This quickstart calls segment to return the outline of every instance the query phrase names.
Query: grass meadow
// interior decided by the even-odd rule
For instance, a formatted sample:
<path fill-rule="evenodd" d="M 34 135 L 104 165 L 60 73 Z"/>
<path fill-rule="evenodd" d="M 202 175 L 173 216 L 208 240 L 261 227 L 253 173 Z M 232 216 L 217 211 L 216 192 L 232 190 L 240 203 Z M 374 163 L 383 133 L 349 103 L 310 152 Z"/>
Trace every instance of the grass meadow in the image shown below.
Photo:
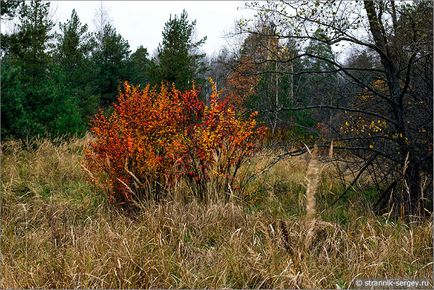
<path fill-rule="evenodd" d="M 283 160 L 245 185 L 242 191 L 235 190 L 228 203 L 213 198 L 206 202 L 188 197 L 188 189 L 180 183 L 164 201 L 143 203 L 138 211 L 126 211 L 109 203 L 104 192 L 90 181 L 89 175 L 83 167 L 84 150 L 90 139 L 86 137 L 81 139 L 48 141 L 43 139 L 26 143 L 15 141 L 6 142 L 2 144 L 1 213 L 1 263 L 0 288 L 355 288 L 354 281 L 359 278 L 398 278 L 431 279 L 433 266 L 432 219 L 409 223 L 391 220 L 386 216 L 375 215 L 370 207 L 372 196 L 370 191 L 353 191 L 344 199 L 330 206 L 343 189 L 331 165 L 310 158 L 308 154 Z M 267 165 L 278 152 L 264 149 L 242 167 L 239 178 L 245 178 Z"/>

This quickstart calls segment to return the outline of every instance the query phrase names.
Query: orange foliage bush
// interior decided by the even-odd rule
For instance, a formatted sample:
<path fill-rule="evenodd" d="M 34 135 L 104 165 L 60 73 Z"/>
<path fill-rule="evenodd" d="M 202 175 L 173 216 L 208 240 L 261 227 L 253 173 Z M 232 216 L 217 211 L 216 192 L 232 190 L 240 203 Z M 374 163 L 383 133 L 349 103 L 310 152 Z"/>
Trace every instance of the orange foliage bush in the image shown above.
<path fill-rule="evenodd" d="M 234 94 L 231 101 L 238 108 L 243 108 L 246 101 L 248 97 L 256 93 L 256 89 L 258 85 L 260 79 L 260 75 L 258 72 L 258 66 L 254 62 L 252 58 L 248 56 L 242 56 L 238 64 L 236 65 L 234 70 L 229 74 L 227 82 L 228 82 L 228 91 Z"/>
<path fill-rule="evenodd" d="M 222 188 L 231 185 L 243 160 L 253 152 L 256 137 L 261 136 L 264 129 L 257 127 L 254 113 L 244 120 L 237 115 L 233 106 L 221 99 L 214 85 L 209 108 L 200 100 L 195 89 L 181 92 L 174 87 L 168 88 L 163 85 L 159 91 L 148 86 L 143 90 L 125 83 L 123 92 L 120 92 L 112 114 L 107 118 L 101 112 L 93 119 L 91 131 L 95 138 L 86 153 L 87 164 L 91 172 L 97 176 L 109 190 L 110 201 L 118 203 L 127 203 L 137 199 L 161 197 L 164 190 L 181 178 L 185 178 L 203 198 L 209 180 L 218 181 Z"/>

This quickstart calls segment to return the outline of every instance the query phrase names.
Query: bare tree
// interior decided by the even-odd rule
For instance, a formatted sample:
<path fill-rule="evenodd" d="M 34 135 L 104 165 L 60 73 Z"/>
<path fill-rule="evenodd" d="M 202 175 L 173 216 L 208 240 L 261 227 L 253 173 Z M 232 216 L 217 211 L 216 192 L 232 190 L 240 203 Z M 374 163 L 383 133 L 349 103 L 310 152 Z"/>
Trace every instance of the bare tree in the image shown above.
<path fill-rule="evenodd" d="M 247 25 L 241 27 L 243 32 L 281 39 L 289 39 L 297 41 L 301 46 L 313 41 L 335 47 L 343 46 L 358 48 L 374 58 L 378 65 L 364 66 L 356 62 L 343 63 L 337 59 L 326 57 L 317 52 L 307 50 L 297 55 L 279 61 L 284 62 L 292 62 L 297 58 L 306 58 L 323 61 L 330 64 L 325 71 L 322 67 L 316 71 L 297 72 L 298 74 L 331 73 L 339 73 L 341 82 L 358 88 L 357 93 L 354 90 L 331 102 L 298 107 L 279 107 L 283 111 L 326 110 L 335 110 L 334 124 L 330 124 L 336 134 L 330 135 L 336 142 L 335 150 L 345 150 L 361 158 L 359 177 L 365 171 L 373 170 L 386 176 L 377 182 L 381 187 L 381 196 L 377 206 L 383 209 L 392 210 L 398 216 L 421 215 L 424 211 L 427 196 L 432 199 L 432 190 L 421 187 L 422 179 L 427 178 L 432 183 L 432 17 L 432 2 L 428 1 L 409 2 L 383 1 L 301 1 L 283 0 L 250 4 L 250 8 L 258 11 L 257 15 L 273 15 L 277 20 L 277 29 L 264 32 Z M 366 73 L 375 77 L 372 79 L 366 78 Z M 345 92 L 345 87 L 341 87 L 341 93 Z M 330 140 L 323 139 L 329 144 Z"/>
<path fill-rule="evenodd" d="M 99 5 L 95 11 L 93 22 L 94 22 L 95 30 L 99 44 L 102 43 L 102 39 L 104 32 L 104 27 L 107 25 L 111 24 L 112 20 L 111 21 L 109 10 L 108 8 L 104 6 L 103 1 L 101 0 Z"/>

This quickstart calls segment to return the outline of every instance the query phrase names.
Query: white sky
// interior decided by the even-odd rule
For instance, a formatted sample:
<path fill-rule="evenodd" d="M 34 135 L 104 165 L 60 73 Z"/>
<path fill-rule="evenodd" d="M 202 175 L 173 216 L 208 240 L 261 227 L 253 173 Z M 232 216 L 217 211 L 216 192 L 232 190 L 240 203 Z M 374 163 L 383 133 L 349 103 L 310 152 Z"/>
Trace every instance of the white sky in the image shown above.
<path fill-rule="evenodd" d="M 119 33 L 129 42 L 131 52 L 134 52 L 138 46 L 142 45 L 147 48 L 150 55 L 154 56 L 158 45 L 162 40 L 162 31 L 171 14 L 181 14 L 183 9 L 187 10 L 189 21 L 196 20 L 196 34 L 197 40 L 207 35 L 207 39 L 202 49 L 209 56 L 215 55 L 226 45 L 238 41 L 233 39 L 228 39 L 225 35 L 234 31 L 235 23 L 239 18 L 253 18 L 254 12 L 245 8 L 245 1 L 205 1 L 200 1 L 50 1 L 50 16 L 58 28 L 58 23 L 69 19 L 73 8 L 75 8 L 82 23 L 88 24 L 90 32 L 95 30 L 95 24 L 96 13 L 102 5 L 108 12 L 111 22 Z M 13 30 L 13 24 L 2 21 L 1 29 L 2 33 Z M 342 52 L 344 48 L 334 48 L 335 52 L 339 52 L 338 59 L 344 59 L 346 55 Z"/>
<path fill-rule="evenodd" d="M 244 9 L 244 1 L 103 1 L 103 7 L 109 11 L 109 17 L 117 31 L 130 43 L 130 49 L 134 52 L 138 46 L 143 45 L 152 56 L 162 39 L 162 32 L 164 23 L 168 21 L 170 14 L 181 14 L 184 7 L 188 14 L 189 21 L 196 20 L 197 39 L 207 36 L 207 40 L 202 49 L 209 55 L 216 54 L 228 42 L 224 37 L 227 33 L 232 32 L 237 19 L 244 17 L 252 16 L 254 12 Z M 53 21 L 57 24 L 65 21 L 70 18 L 72 9 L 75 8 L 82 23 L 87 23 L 91 31 L 95 30 L 94 20 L 96 11 L 101 5 L 101 1 L 51 1 L 50 7 Z"/>

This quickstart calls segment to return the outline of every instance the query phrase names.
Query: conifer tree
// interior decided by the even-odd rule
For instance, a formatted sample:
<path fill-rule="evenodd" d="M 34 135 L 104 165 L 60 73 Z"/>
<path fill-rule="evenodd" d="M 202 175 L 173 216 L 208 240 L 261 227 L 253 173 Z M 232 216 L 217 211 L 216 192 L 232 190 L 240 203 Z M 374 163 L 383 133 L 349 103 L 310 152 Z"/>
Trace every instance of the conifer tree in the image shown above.
<path fill-rule="evenodd" d="M 198 85 L 203 84 L 203 78 L 201 78 L 206 71 L 206 67 L 204 63 L 205 54 L 199 52 L 200 47 L 206 42 L 206 36 L 197 41 L 194 40 L 194 33 L 196 25 L 196 21 L 189 22 L 187 12 L 184 10 L 180 16 L 170 16 L 169 20 L 165 25 L 162 33 L 163 39 L 158 49 L 158 54 L 154 68 L 154 73 L 157 77 L 154 82 L 164 81 L 170 84 L 175 83 L 178 89 L 182 90 L 191 88 L 193 80 Z"/>

